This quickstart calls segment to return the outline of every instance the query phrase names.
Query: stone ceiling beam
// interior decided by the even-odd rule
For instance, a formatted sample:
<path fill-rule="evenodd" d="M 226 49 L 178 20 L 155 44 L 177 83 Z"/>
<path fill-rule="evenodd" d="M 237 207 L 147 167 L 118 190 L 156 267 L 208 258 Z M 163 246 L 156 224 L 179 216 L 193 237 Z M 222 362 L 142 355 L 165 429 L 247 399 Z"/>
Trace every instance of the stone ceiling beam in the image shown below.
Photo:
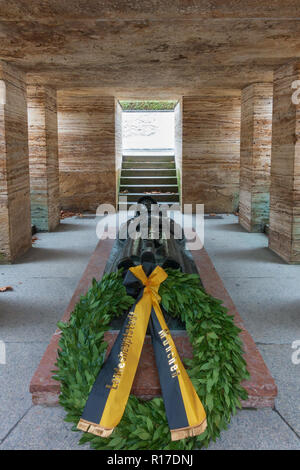
<path fill-rule="evenodd" d="M 122 0 L 113 2 L 109 0 L 91 0 L 83 2 L 76 0 L 69 2 L 58 0 L 46 0 L 42 2 L 35 0 L 24 2 L 17 0 L 0 0 L 0 19 L 30 21 L 38 19 L 48 19 L 59 16 L 64 19 L 70 19 L 79 18 L 103 20 L 119 18 L 124 19 L 139 19 L 152 20 L 156 19 L 189 18 L 198 19 L 219 18 L 223 19 L 238 18 L 264 19 L 273 18 L 291 18 L 300 17 L 300 6 L 298 0 L 251 0 L 233 0 L 221 2 L 217 0 L 201 0 L 201 2 L 192 2 L 188 0 L 136 0 Z"/>

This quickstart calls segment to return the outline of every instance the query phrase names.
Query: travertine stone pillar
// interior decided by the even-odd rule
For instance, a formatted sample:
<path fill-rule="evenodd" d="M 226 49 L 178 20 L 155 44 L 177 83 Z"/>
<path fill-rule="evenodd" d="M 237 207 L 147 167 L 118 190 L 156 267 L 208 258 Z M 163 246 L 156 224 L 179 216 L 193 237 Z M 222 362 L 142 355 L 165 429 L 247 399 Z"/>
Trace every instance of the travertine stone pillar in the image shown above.
<path fill-rule="evenodd" d="M 273 84 L 267 83 L 255 83 L 248 86 L 242 90 L 241 103 L 241 131 L 240 154 L 240 187 L 239 210 L 239 222 L 245 229 L 251 232 L 259 232 L 264 230 L 264 226 L 269 220 L 269 202 L 270 180 L 271 149 L 272 133 L 272 106 Z"/>
<path fill-rule="evenodd" d="M 300 263 L 300 103 L 299 96 L 300 64 L 285 65 L 274 72 L 273 122 L 272 139 L 270 207 L 269 247 L 286 261 L 290 263 Z"/>
<path fill-rule="evenodd" d="M 111 204 L 116 205 L 116 144 L 115 123 L 115 96 L 103 96 L 103 90 L 95 88 L 71 89 L 58 90 L 58 133 L 59 155 L 60 202 L 63 209 L 69 209 L 79 211 L 95 211 L 100 204 Z M 120 127 L 118 123 L 118 140 L 120 137 Z"/>
<path fill-rule="evenodd" d="M 204 212 L 222 213 L 236 211 L 238 206 L 240 153 L 240 90 L 209 90 L 199 90 L 199 96 L 183 96 L 182 107 L 182 204 L 204 204 Z"/>
<path fill-rule="evenodd" d="M 33 85 L 27 87 L 28 111 L 29 157 L 30 169 L 31 209 L 32 224 L 42 231 L 50 231 L 55 229 L 59 223 L 60 218 L 59 209 L 59 187 L 58 154 L 57 117 L 56 98 L 56 90 L 46 86 L 39 86 Z"/>
<path fill-rule="evenodd" d="M 30 196 L 29 179 L 28 146 L 27 111 L 25 77 L 18 69 L 10 66 L 4 62 L 0 62 L 0 263 L 12 262 L 19 256 L 26 252 L 31 246 Z"/>

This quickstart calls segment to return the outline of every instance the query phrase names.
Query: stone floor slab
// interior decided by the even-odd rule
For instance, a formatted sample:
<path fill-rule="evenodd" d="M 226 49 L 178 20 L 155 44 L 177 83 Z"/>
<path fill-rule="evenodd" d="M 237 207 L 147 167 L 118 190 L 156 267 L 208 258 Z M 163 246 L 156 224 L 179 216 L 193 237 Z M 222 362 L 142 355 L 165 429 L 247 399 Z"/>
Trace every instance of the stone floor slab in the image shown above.
<path fill-rule="evenodd" d="M 286 425 L 274 410 L 241 410 L 234 416 L 228 429 L 222 432 L 220 437 L 217 441 L 210 444 L 208 450 L 300 450 L 300 441 L 291 429 Z"/>
<path fill-rule="evenodd" d="M 276 382 L 278 389 L 278 395 L 275 401 L 275 408 L 278 412 L 300 437 L 300 364 L 294 364 L 292 360 L 292 353 L 295 351 L 290 344 L 286 345 L 280 345 L 274 344 L 272 345 L 259 345 L 259 349 L 271 372 Z M 300 335 L 294 339 L 300 340 Z"/>
<path fill-rule="evenodd" d="M 233 293 L 233 299 L 242 317 L 246 327 L 257 343 L 272 343 L 283 344 L 290 343 L 294 340 L 296 336 L 300 338 L 300 317 L 299 294 L 299 279 L 282 277 L 278 278 L 274 277 L 257 278 L 243 276 L 237 279 L 229 278 L 224 278 L 224 283 L 228 291 Z"/>
<path fill-rule="evenodd" d="M 51 407 L 33 406 L 23 418 L 15 429 L 14 429 L 0 446 L 0 450 L 79 450 L 90 449 L 89 445 L 78 446 L 78 442 L 80 437 L 80 433 L 71 431 L 72 424 L 64 421 L 65 414 L 63 409 L 59 407 Z"/>
<path fill-rule="evenodd" d="M 0 364 L 0 442 L 22 417 L 32 405 L 31 396 L 29 392 L 29 383 L 32 375 L 36 367 L 40 360 L 45 349 L 46 343 L 32 342 L 34 343 L 6 343 L 6 364 Z"/>

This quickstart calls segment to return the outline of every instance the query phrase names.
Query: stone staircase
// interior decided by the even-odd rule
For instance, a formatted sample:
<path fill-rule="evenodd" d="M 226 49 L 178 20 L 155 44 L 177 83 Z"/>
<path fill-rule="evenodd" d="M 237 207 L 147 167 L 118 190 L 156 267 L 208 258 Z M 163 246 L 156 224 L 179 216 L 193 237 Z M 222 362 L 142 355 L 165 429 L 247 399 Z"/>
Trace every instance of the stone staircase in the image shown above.
<path fill-rule="evenodd" d="M 123 155 L 122 160 L 122 164 L 119 193 L 119 208 L 125 209 L 124 205 L 120 206 L 120 196 L 127 196 L 127 208 L 138 201 L 143 196 L 148 195 L 154 198 L 160 204 L 172 204 L 179 203 L 179 191 L 177 181 L 176 173 L 175 156 L 169 153 L 163 154 L 161 153 L 156 155 L 147 154 L 127 155 Z"/>

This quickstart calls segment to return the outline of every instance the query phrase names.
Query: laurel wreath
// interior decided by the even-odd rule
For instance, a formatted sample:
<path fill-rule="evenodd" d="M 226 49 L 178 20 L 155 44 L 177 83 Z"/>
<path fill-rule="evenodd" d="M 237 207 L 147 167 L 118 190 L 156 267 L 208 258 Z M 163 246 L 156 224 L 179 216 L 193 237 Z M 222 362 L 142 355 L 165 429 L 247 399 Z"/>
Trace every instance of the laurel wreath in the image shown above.
<path fill-rule="evenodd" d="M 134 396 L 130 395 L 122 420 L 109 438 L 103 438 L 87 433 L 82 433 L 79 444 L 89 442 L 92 448 L 99 450 L 135 450 L 141 449 L 164 450 L 187 450 L 207 447 L 211 439 L 215 442 L 222 430 L 227 428 L 232 416 L 241 406 L 240 400 L 247 400 L 247 393 L 240 383 L 249 376 L 243 355 L 242 344 L 239 334 L 240 330 L 235 324 L 220 300 L 215 299 L 203 290 L 198 275 L 182 273 L 178 270 L 167 269 L 168 277 L 161 285 L 159 290 L 162 306 L 171 316 L 180 318 L 184 323 L 193 348 L 193 359 L 182 358 L 190 377 L 207 413 L 207 429 L 199 436 L 172 442 L 162 398 L 143 401 Z M 61 330 L 61 335 L 54 379 L 61 383 L 60 403 L 66 411 L 65 421 L 74 423 L 72 430 L 79 432 L 76 428 L 90 391 L 104 361 L 107 345 L 104 339 L 104 334 L 109 328 L 112 318 L 121 315 L 128 310 L 134 302 L 133 298 L 127 295 L 122 279 L 121 271 L 104 275 L 100 281 L 93 280 L 92 285 L 87 294 L 80 299 L 67 323 L 59 322 L 58 326 Z"/>

